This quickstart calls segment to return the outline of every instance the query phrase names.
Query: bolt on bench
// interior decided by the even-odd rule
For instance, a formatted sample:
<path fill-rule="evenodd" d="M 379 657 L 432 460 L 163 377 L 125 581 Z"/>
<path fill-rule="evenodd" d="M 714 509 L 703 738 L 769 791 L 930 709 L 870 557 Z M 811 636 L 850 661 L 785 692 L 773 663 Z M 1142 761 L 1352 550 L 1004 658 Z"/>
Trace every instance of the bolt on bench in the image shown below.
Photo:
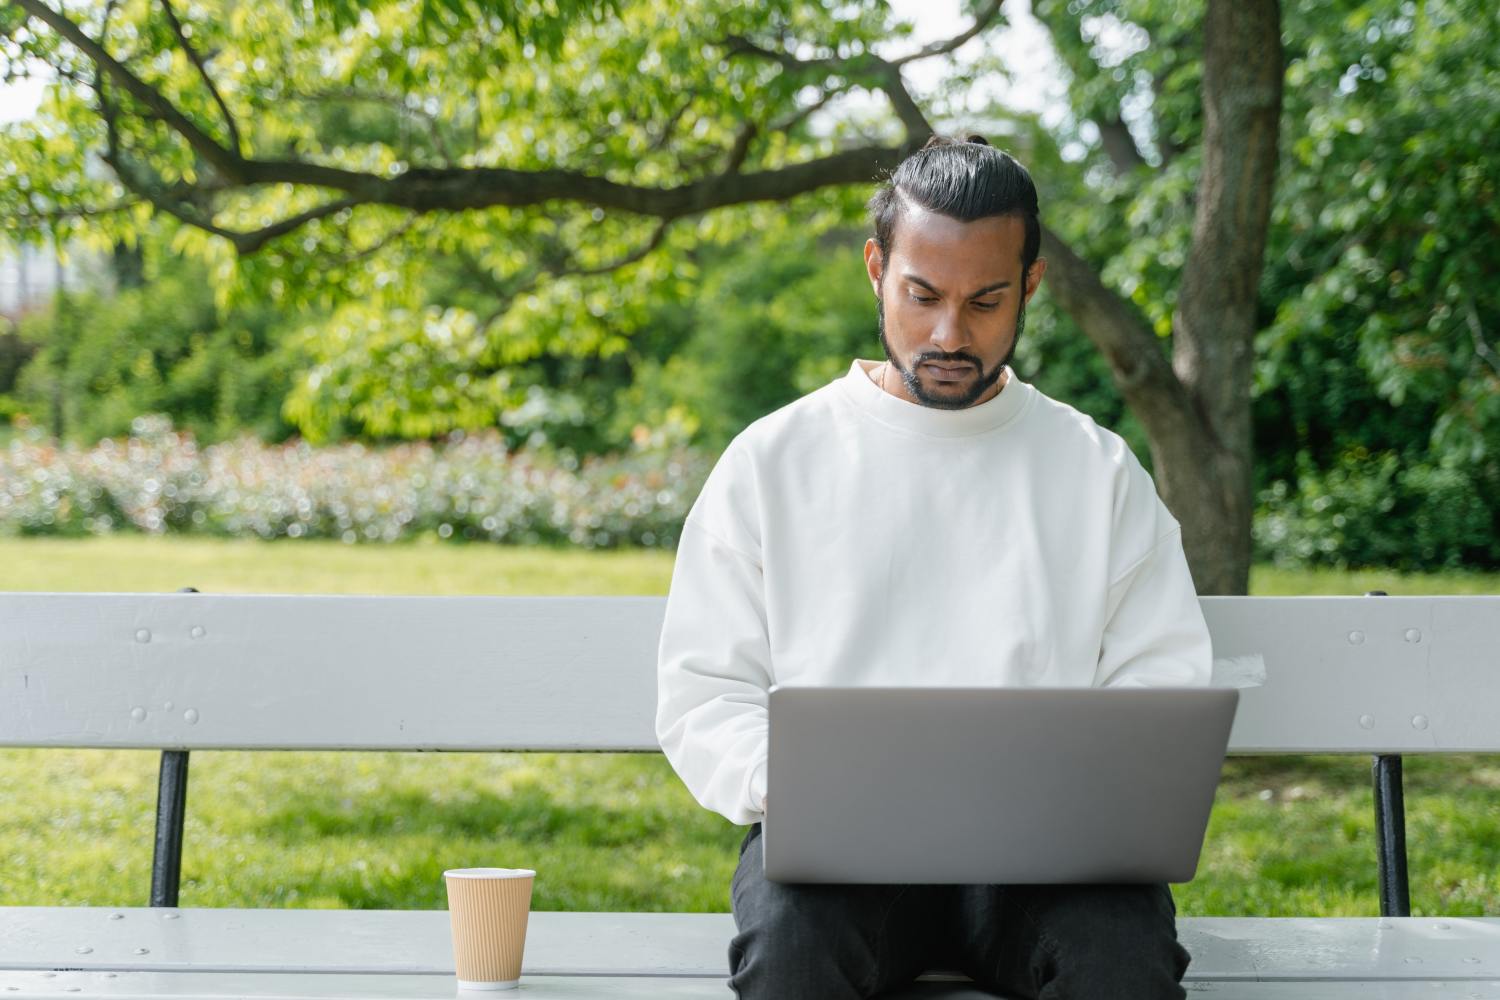
<path fill-rule="evenodd" d="M 148 907 L 0 907 L 0 996 L 396 998 L 453 997 L 456 988 L 446 912 L 178 908 L 176 901 L 191 750 L 659 751 L 654 734 L 656 648 L 665 604 L 661 597 L 556 598 L 0 593 L 0 746 L 163 750 L 154 869 Z M 1500 751 L 1500 597 L 1202 598 L 1217 657 L 1261 657 L 1267 682 L 1243 691 L 1230 752 L 1375 754 L 1382 918 L 1182 918 L 1178 930 L 1193 957 L 1188 990 L 1227 1000 L 1332 1000 L 1464 997 L 1500 999 L 1500 918 L 1411 918 L 1407 901 L 1400 754 Z M 533 998 L 726 998 L 729 914 L 533 912 L 522 988 Z M 989 998 L 963 982 L 931 976 L 900 997 Z"/>

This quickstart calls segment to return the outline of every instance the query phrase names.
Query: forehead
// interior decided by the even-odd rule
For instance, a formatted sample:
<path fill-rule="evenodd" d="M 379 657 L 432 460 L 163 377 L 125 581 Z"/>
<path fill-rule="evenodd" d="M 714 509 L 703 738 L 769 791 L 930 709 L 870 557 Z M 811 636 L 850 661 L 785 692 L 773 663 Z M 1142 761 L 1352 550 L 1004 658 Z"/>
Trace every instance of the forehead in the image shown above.
<path fill-rule="evenodd" d="M 980 287 L 997 281 L 1018 279 L 1021 271 L 1021 257 L 1025 240 L 1025 224 L 1019 216 L 994 216 L 966 222 L 925 209 L 906 200 L 895 228 L 894 245 L 888 265 L 896 278 L 906 272 L 912 272 L 945 290 L 950 283 L 959 288 Z"/>

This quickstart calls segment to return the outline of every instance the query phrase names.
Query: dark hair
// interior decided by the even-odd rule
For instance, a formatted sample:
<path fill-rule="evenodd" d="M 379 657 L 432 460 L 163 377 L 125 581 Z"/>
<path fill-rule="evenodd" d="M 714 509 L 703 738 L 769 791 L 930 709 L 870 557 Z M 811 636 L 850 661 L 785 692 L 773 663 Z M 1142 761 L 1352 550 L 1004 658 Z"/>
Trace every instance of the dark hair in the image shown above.
<path fill-rule="evenodd" d="M 1040 228 L 1036 188 L 1027 170 L 1009 154 L 992 146 L 980 135 L 970 133 L 963 140 L 934 134 L 921 149 L 904 159 L 868 203 L 875 230 L 875 239 L 883 260 L 893 249 L 896 224 L 902 215 L 905 197 L 925 209 L 965 222 L 996 216 L 1016 216 L 1022 219 L 1026 231 L 1021 257 L 1024 277 L 1039 254 Z"/>

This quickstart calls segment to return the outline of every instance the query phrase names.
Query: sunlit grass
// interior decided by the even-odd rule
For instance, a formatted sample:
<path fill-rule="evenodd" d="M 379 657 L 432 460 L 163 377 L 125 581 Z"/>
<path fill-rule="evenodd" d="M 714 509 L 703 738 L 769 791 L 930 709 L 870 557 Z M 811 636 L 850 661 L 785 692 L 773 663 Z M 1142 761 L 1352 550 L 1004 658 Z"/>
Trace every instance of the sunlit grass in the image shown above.
<path fill-rule="evenodd" d="M 1458 572 L 1427 574 L 1403 574 L 1388 570 L 1372 569 L 1346 571 L 1282 569 L 1270 566 L 1257 566 L 1252 571 L 1250 593 L 1266 595 L 1356 595 L 1382 590 L 1394 596 L 1500 594 L 1500 573 Z"/>
<path fill-rule="evenodd" d="M 409 543 L 352 545 L 325 540 L 222 540 L 176 536 L 151 537 L 123 534 L 78 540 L 51 538 L 0 538 L 0 590 L 29 591 L 171 592 L 190 585 L 205 593 L 582 595 L 665 593 L 670 580 L 673 553 L 662 550 L 590 550 L 413 541 Z"/>
<path fill-rule="evenodd" d="M 181 904 L 188 906 L 442 908 L 442 869 L 468 865 L 528 866 L 538 869 L 538 909 L 725 910 L 740 830 L 696 805 L 659 755 L 197 752 L 192 757 Z M 77 541 L 0 540 L 0 591 L 169 591 L 186 585 L 221 593 L 661 594 L 670 580 L 671 553 L 575 551 L 429 544 L 352 546 L 319 542 L 269 543 L 121 536 Z M 1180 913 L 1203 915 L 1374 915 L 1378 910 L 1369 761 L 1364 757 L 1231 758 L 1216 803 L 1197 880 L 1175 888 Z M 0 815 L 0 902 L 13 905 L 144 905 L 147 899 L 158 754 L 138 751 L 0 750 L 7 808 Z M 1407 757 L 1406 789 L 1413 904 L 1418 914 L 1500 914 L 1500 757 Z M 1252 585 L 1258 593 L 1497 593 L 1500 576 L 1297 573 L 1258 567 Z"/>

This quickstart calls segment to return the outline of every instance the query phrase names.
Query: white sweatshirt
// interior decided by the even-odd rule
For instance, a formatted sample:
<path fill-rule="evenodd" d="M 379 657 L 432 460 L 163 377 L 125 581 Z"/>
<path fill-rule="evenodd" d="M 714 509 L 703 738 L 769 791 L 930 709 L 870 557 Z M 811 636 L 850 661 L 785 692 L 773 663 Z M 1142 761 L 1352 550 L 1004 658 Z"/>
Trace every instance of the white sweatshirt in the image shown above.
<path fill-rule="evenodd" d="M 1046 686 L 1207 685 L 1211 668 L 1210 642 L 1181 545 L 1178 524 L 1158 497 L 1151 479 L 1120 437 L 1009 374 L 1003 390 L 982 404 L 958 411 L 925 407 L 887 393 L 869 378 L 874 361 L 855 360 L 846 375 L 751 424 L 728 445 L 688 514 L 680 537 L 659 648 L 657 733 L 667 757 L 697 801 L 740 825 L 757 822 L 766 788 L 767 693 L 772 684 L 835 686 Z"/>

